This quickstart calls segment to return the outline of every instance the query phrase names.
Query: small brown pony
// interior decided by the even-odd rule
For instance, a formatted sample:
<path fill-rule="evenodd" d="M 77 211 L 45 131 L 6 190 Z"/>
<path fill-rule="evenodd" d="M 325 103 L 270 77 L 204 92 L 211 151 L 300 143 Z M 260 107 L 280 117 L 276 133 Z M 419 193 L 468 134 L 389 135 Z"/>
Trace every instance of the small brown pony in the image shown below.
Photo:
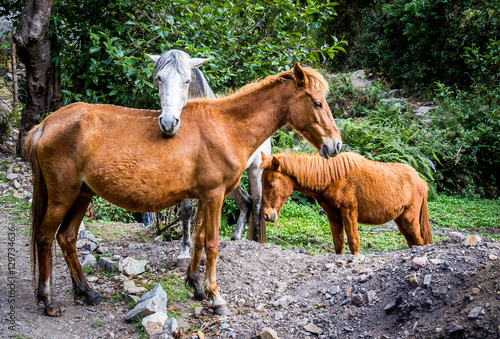
<path fill-rule="evenodd" d="M 56 236 L 71 274 L 75 295 L 83 297 L 88 304 L 98 304 L 101 300 L 99 295 L 89 287 L 79 264 L 75 248 L 78 228 L 93 195 L 97 194 L 114 204 L 129 210 L 142 212 L 155 211 L 175 205 L 188 198 L 199 199 L 199 208 L 193 237 L 194 247 L 186 279 L 194 287 L 196 298 L 209 297 L 217 314 L 227 314 L 229 309 L 217 290 L 216 275 L 220 216 L 224 197 L 236 188 L 250 156 L 272 134 L 287 123 L 300 132 L 327 158 L 340 152 L 341 138 L 324 96 L 329 87 L 323 76 L 316 71 L 296 64 L 292 70 L 270 76 L 259 82 L 248 85 L 232 95 L 219 99 L 201 99 L 188 102 L 183 110 L 182 117 L 183 121 L 175 137 L 165 138 L 159 133 L 151 133 L 158 125 L 159 112 L 113 106 L 75 103 L 54 112 L 28 134 L 25 149 L 33 170 L 32 241 L 33 267 L 35 276 L 37 259 L 39 271 L 37 299 L 44 302 L 44 314 L 51 316 L 61 316 L 61 311 L 54 301 L 51 289 L 51 246 Z M 199 279 L 200 260 L 203 248 L 207 258 L 205 279 L 202 285 Z"/>
<path fill-rule="evenodd" d="M 334 158 L 327 160 L 319 157 L 302 154 L 278 154 L 267 157 L 262 153 L 263 161 L 260 168 L 264 169 L 262 177 L 263 188 L 262 213 L 265 220 L 271 222 L 275 221 L 284 204 L 294 190 L 304 193 L 315 198 L 326 213 L 329 221 L 336 254 L 344 254 L 344 244 L 343 229 L 345 229 L 351 254 L 359 254 L 358 221 L 365 224 L 379 225 L 394 220 L 409 246 L 431 244 L 432 238 L 428 215 L 427 200 L 428 188 L 426 183 L 411 166 L 403 164 L 374 162 L 354 153 L 345 152 Z"/>

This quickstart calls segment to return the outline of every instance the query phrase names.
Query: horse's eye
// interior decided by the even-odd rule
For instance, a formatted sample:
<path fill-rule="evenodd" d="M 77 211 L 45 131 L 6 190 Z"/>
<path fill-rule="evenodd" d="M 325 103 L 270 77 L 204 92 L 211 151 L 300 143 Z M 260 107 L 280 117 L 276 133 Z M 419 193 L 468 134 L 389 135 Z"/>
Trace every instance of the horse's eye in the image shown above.
<path fill-rule="evenodd" d="M 271 183 L 270 186 L 272 188 L 273 188 L 277 185 L 275 183 Z"/>
<path fill-rule="evenodd" d="M 322 107 L 322 103 L 320 102 L 314 102 L 314 106 L 321 108 Z"/>
<path fill-rule="evenodd" d="M 158 76 L 157 75 L 156 80 L 158 83 L 162 83 L 162 81 L 160 77 Z"/>
<path fill-rule="evenodd" d="M 192 81 L 189 79 L 185 81 L 185 84 L 188 84 Z"/>

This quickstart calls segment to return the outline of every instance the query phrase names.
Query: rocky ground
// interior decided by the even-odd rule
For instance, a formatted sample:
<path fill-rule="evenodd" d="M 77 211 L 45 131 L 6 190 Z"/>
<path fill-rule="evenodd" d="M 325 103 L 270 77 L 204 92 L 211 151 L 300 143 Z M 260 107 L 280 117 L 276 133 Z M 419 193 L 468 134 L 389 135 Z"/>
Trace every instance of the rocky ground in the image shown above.
<path fill-rule="evenodd" d="M 173 336 L 185 338 L 211 337 L 230 338 L 256 338 L 261 332 L 263 337 L 304 338 L 498 338 L 500 334 L 500 242 L 453 233 L 445 240 L 436 244 L 393 252 L 354 256 L 348 255 L 311 256 L 306 253 L 247 241 L 221 242 L 217 270 L 218 287 L 233 313 L 228 316 L 215 316 L 207 303 L 192 302 L 187 289 L 187 302 L 168 300 L 169 315 L 177 317 L 178 330 Z M 103 257 L 130 257 L 147 260 L 149 272 L 125 277 L 117 273 L 108 274 L 96 267 L 86 273 L 92 287 L 103 296 L 104 302 L 93 308 L 73 299 L 69 274 L 59 249 L 55 251 L 53 276 L 54 296 L 65 312 L 61 318 L 50 318 L 43 315 L 43 308 L 36 304 L 32 289 L 29 251 L 28 224 L 14 212 L 13 206 L 3 201 L 0 212 L 0 337 L 33 338 L 134 338 L 146 335 L 136 325 L 123 321 L 130 302 L 121 298 L 124 280 L 133 280 L 137 285 L 146 286 L 161 278 L 178 279 L 183 276 L 183 269 L 175 267 L 176 256 L 180 248 L 180 242 L 143 242 L 134 235 L 134 228 L 140 228 L 140 224 L 132 225 L 130 234 L 101 244 L 98 249 Z M 3 153 L 0 159 L 5 162 L 1 172 L 7 179 L 0 187 L 0 195 L 12 195 L 30 200 L 29 170 L 23 162 Z M 15 269 L 9 270 L 9 257 L 14 257 Z M 79 251 L 82 262 L 88 253 L 83 247 Z M 9 255 L 9 248 L 16 248 L 15 256 Z M 166 332 L 156 337 L 171 337 Z M 15 295 L 15 303 L 8 299 Z"/>

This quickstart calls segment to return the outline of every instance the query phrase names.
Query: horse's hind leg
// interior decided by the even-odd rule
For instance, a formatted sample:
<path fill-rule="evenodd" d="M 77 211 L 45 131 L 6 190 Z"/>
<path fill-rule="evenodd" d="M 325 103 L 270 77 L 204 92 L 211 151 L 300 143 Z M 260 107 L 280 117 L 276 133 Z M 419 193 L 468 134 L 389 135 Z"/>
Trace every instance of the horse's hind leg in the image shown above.
<path fill-rule="evenodd" d="M 251 197 L 242 187 L 238 185 L 236 189 L 229 193 L 227 197 L 235 201 L 239 208 L 240 208 L 240 212 L 236 227 L 231 237 L 231 240 L 237 240 L 241 239 L 241 236 L 248 219 L 251 211 L 252 201 Z"/>
<path fill-rule="evenodd" d="M 60 307 L 55 305 L 51 287 L 52 263 L 52 255 L 51 250 L 56 232 L 59 226 L 70 206 L 61 203 L 57 203 L 49 199 L 46 212 L 42 222 L 38 228 L 34 232 L 34 240 L 36 248 L 36 257 L 38 260 L 39 275 L 37 293 L 37 298 L 38 302 L 42 301 L 44 304 L 44 313 L 49 316 L 61 316 L 62 314 Z M 68 199 L 65 201 L 73 201 L 73 199 Z"/>
<path fill-rule="evenodd" d="M 410 211 L 404 211 L 399 217 L 395 219 L 395 221 L 400 231 L 404 236 L 409 247 L 416 245 L 420 246 L 424 245 L 424 241 L 421 235 L 420 227 L 419 222 L 419 213 L 413 213 Z"/>
<path fill-rule="evenodd" d="M 84 184 L 79 195 L 65 216 L 57 234 L 57 239 L 67 263 L 73 283 L 73 287 L 75 296 L 82 297 L 88 305 L 98 305 L 101 301 L 99 294 L 90 288 L 85 278 L 76 253 L 76 245 L 79 227 L 87 208 L 91 201 L 94 193 Z"/>
<path fill-rule="evenodd" d="M 349 248 L 353 255 L 359 254 L 359 248 L 360 244 L 359 239 L 357 222 L 358 216 L 358 211 L 354 206 L 349 208 L 341 208 L 342 222 L 347 236 Z"/>
<path fill-rule="evenodd" d="M 332 237 L 336 254 L 344 254 L 344 250 L 345 246 L 344 238 L 343 225 L 342 220 L 337 219 L 331 215 L 327 214 L 328 220 L 329 220 Z"/>
<path fill-rule="evenodd" d="M 181 250 L 177 258 L 177 267 L 188 267 L 190 258 L 190 252 L 192 245 L 190 229 L 190 221 L 192 214 L 192 204 L 190 199 L 186 199 L 181 202 L 180 206 L 180 210 L 182 222 L 183 235 L 181 245 Z"/>

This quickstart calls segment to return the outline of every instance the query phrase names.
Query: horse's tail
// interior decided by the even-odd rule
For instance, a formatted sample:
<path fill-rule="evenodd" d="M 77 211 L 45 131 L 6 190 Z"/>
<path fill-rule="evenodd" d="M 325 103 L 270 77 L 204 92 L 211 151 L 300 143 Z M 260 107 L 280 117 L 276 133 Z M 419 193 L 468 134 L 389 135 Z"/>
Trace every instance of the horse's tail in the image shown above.
<path fill-rule="evenodd" d="M 420 229 L 421 235 L 424 241 L 424 244 L 431 244 L 433 243 L 430 225 L 429 221 L 429 217 L 427 201 L 428 195 L 428 189 L 426 189 L 424 194 L 423 195 L 423 199 L 421 207 L 420 216 Z"/>
<path fill-rule="evenodd" d="M 43 125 L 40 124 L 36 126 L 27 134 L 25 143 L 24 152 L 25 159 L 28 159 L 31 165 L 32 173 L 33 194 L 31 210 L 32 219 L 31 234 L 31 255 L 33 279 L 33 287 L 36 283 L 37 247 L 36 238 L 47 209 L 47 187 L 38 161 L 37 152 L 37 145 L 43 133 Z"/>

